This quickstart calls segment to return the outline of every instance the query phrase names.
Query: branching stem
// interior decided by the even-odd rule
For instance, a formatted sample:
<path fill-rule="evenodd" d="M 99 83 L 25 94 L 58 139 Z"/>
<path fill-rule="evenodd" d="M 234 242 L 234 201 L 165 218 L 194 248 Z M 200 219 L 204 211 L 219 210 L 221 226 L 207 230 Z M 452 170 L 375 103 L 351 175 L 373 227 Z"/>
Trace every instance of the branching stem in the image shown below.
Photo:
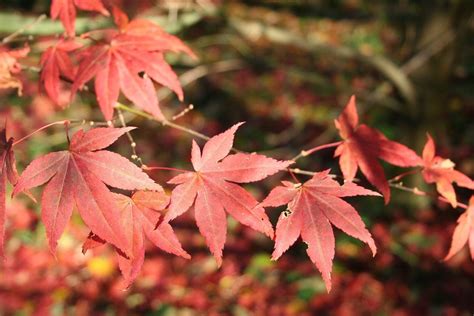
<path fill-rule="evenodd" d="M 175 129 L 185 132 L 204 140 L 209 140 L 209 137 L 196 131 L 165 119 L 159 119 L 147 113 L 129 107 L 121 103 L 117 103 L 116 107 L 118 110 L 122 110 L 160 123 L 164 126 L 168 126 Z M 405 176 L 413 173 L 416 171 L 411 170 L 394 178 L 389 181 L 389 186 L 401 190 L 422 196 L 430 196 L 444 202 L 448 202 L 445 198 L 422 191 L 417 188 L 412 188 L 404 186 L 398 181 Z M 303 150 L 291 160 L 295 161 L 300 158 L 311 154 L 320 150 L 337 146 L 342 142 L 340 141 L 314 147 L 309 150 Z M 295 181 L 299 182 L 294 174 L 301 174 L 311 176 L 315 175 L 315 172 L 304 170 L 297 168 L 288 168 L 287 170 Z M 457 203 L 457 207 L 467 209 L 467 205 L 463 203 Z M 175 170 L 174 168 L 167 169 L 163 167 L 157 167 L 154 169 Z M 334 175 L 330 175 L 331 177 L 336 178 L 340 176 Z M 234 148 L 232 150 L 236 152 L 242 152 Z M 353 180 L 357 182 L 361 180 L 357 179 Z M 151 170 L 150 168 L 145 170 Z"/>
<path fill-rule="evenodd" d="M 329 148 L 338 146 L 339 145 L 343 142 L 341 141 L 337 141 L 339 142 L 335 142 L 318 146 L 308 150 L 303 150 L 297 155 L 290 160 L 296 161 L 300 158 L 305 157 L 318 151 Z"/>

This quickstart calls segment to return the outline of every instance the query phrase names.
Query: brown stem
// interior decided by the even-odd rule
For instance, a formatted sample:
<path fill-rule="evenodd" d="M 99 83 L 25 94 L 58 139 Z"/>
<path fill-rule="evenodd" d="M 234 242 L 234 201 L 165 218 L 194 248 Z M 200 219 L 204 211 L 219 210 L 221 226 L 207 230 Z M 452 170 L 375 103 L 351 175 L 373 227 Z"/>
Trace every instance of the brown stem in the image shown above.
<path fill-rule="evenodd" d="M 72 122 L 68 120 L 64 120 L 62 121 L 57 121 L 43 126 L 29 134 L 19 140 L 14 142 L 13 145 L 14 146 L 20 143 L 29 138 L 35 134 L 52 126 L 57 125 L 65 125 L 70 123 Z"/>
<path fill-rule="evenodd" d="M 150 171 L 155 170 L 165 170 L 181 172 L 190 172 L 187 170 L 181 169 L 168 167 L 164 167 L 156 166 L 150 167 L 143 165 L 142 168 L 144 170 Z"/>
<path fill-rule="evenodd" d="M 19 29 L 13 33 L 4 38 L 3 37 L 2 43 L 5 44 L 10 42 L 15 39 L 15 38 L 42 21 L 47 18 L 46 14 L 43 14 L 39 16 L 32 22 Z"/>
<path fill-rule="evenodd" d="M 328 148 L 335 147 L 341 144 L 343 142 L 341 141 L 337 141 L 339 142 L 335 142 L 318 146 L 308 150 L 303 150 L 297 155 L 293 158 L 291 160 L 295 161 L 299 159 L 300 158 L 305 157 L 320 150 L 326 149 Z"/>

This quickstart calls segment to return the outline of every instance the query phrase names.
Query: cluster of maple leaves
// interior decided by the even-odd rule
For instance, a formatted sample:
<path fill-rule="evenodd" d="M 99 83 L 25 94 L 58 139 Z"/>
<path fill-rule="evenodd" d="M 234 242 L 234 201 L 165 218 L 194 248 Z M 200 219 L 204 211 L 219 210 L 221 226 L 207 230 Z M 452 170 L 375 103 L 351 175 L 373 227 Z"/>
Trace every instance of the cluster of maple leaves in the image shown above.
<path fill-rule="evenodd" d="M 435 183 L 438 193 L 455 208 L 458 204 L 452 183 L 473 190 L 474 183 L 470 178 L 456 170 L 450 160 L 436 156 L 434 140 L 429 136 L 421 156 L 404 145 L 388 139 L 379 131 L 359 122 L 355 98 L 353 96 L 335 123 L 342 139 L 335 150 L 344 180 L 342 185 L 335 181 L 329 170 L 314 173 L 310 180 L 303 183 L 286 181 L 273 189 L 263 201 L 259 202 L 240 185 L 260 181 L 280 171 L 288 171 L 294 160 L 277 160 L 260 154 L 239 152 L 231 154 L 235 134 L 242 122 L 209 139 L 202 149 L 193 141 L 191 151 L 191 161 L 194 171 L 183 172 L 168 181 L 174 187 L 170 196 L 141 169 L 124 157 L 104 149 L 134 128 L 97 128 L 77 131 L 70 139 L 68 150 L 50 153 L 36 159 L 18 176 L 13 152 L 14 140 L 7 137 L 5 129 L 0 132 L 0 252 L 3 257 L 6 187 L 7 180 L 14 186 L 13 196 L 45 184 L 41 200 L 41 215 L 51 251 L 54 252 L 75 206 L 91 232 L 83 247 L 84 251 L 108 243 L 115 247 L 121 272 L 129 284 L 138 276 L 145 257 L 145 237 L 162 250 L 186 258 L 191 257 L 182 247 L 170 224 L 177 217 L 192 210 L 198 227 L 217 263 L 221 265 L 227 230 L 227 213 L 241 223 L 275 240 L 275 247 L 272 257 L 275 261 L 300 237 L 308 245 L 307 254 L 322 274 L 329 292 L 331 285 L 331 272 L 335 249 L 334 226 L 367 244 L 375 255 L 376 245 L 359 214 L 344 198 L 358 195 L 383 196 L 386 204 L 390 199 L 390 184 L 378 159 L 402 168 L 417 167 L 427 183 Z M 71 85 L 71 97 L 93 78 L 98 103 L 106 120 L 111 120 L 120 92 L 135 105 L 161 120 L 165 118 L 159 107 L 153 81 L 171 89 L 182 99 L 183 93 L 177 76 L 164 59 L 164 52 L 183 52 L 195 58 L 191 50 L 177 38 L 166 33 L 153 23 L 143 20 L 129 21 L 126 15 L 116 7 L 109 9 L 100 0 L 52 0 L 51 17 L 60 18 L 67 33 L 44 52 L 41 61 L 41 82 L 48 96 L 58 104 L 62 86 Z M 76 7 L 108 15 L 111 11 L 118 28 L 91 32 L 75 37 L 74 26 Z M 460 218 L 447 259 L 459 251 L 468 241 L 474 259 L 474 197 Z M 19 69 L 16 59 L 25 55 L 25 51 L 0 52 L 0 70 L 10 75 Z M 286 205 L 286 210 L 280 214 L 275 232 L 264 208 Z M 378 192 L 360 186 L 355 178 L 358 168 Z M 112 192 L 110 187 L 131 193 L 127 195 Z M 19 87 L 12 80 L 8 87 Z M 91 38 L 89 45 L 83 43 Z"/>

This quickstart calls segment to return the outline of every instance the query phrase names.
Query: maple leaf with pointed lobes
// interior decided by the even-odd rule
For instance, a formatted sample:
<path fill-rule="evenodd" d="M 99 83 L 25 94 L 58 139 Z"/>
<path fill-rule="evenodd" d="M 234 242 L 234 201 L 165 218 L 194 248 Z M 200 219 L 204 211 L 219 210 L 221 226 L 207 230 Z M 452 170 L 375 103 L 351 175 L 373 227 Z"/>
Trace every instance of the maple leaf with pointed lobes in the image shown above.
<path fill-rule="evenodd" d="M 443 197 L 447 199 L 455 209 L 457 205 L 456 194 L 452 183 L 455 182 L 459 186 L 474 190 L 474 182 L 469 177 L 454 169 L 454 163 L 450 160 L 435 155 L 435 144 L 431 136 L 427 134 L 428 140 L 424 147 L 422 155 L 424 164 L 424 167 L 422 173 L 424 180 L 428 183 L 436 183 L 437 190 Z"/>
<path fill-rule="evenodd" d="M 302 240 L 308 245 L 307 254 L 322 274 L 328 293 L 331 288 L 331 277 L 332 263 L 335 251 L 335 241 L 331 223 L 346 233 L 368 244 L 375 257 L 376 247 L 371 235 L 357 212 L 350 204 L 340 198 L 345 197 L 364 195 L 380 196 L 379 193 L 366 189 L 351 182 L 347 182 L 342 185 L 329 177 L 329 170 L 316 173 L 311 179 L 302 184 L 296 184 L 283 180 L 283 186 L 278 186 L 272 190 L 260 205 L 264 207 L 276 207 L 287 204 L 290 214 L 284 212 L 280 215 L 276 228 L 275 247 L 271 260 L 276 260 L 301 236 Z"/>
<path fill-rule="evenodd" d="M 93 11 L 98 12 L 106 16 L 109 16 L 109 13 L 100 0 L 52 0 L 50 11 L 51 18 L 56 19 L 59 17 L 66 31 L 67 35 L 73 37 L 75 34 L 76 7 L 82 10 L 89 11 Z"/>
<path fill-rule="evenodd" d="M 160 225 L 155 229 L 156 224 L 160 218 L 160 211 L 166 208 L 169 202 L 169 197 L 162 191 L 138 191 L 133 194 L 131 198 L 121 194 L 114 194 L 115 200 L 120 211 L 119 217 L 122 225 L 126 231 L 129 242 L 132 246 L 133 258 L 127 258 L 119 249 L 117 251 L 119 267 L 126 281 L 128 287 L 138 275 L 141 269 L 144 260 L 145 252 L 145 236 L 155 245 L 159 248 L 167 252 L 189 259 L 190 255 L 182 249 L 181 245 L 174 233 L 172 228 L 167 222 Z M 83 252 L 101 245 L 106 242 L 94 234 L 90 234 L 88 240 L 84 243 Z"/>
<path fill-rule="evenodd" d="M 453 234 L 451 246 L 449 251 L 447 255 L 444 260 L 446 261 L 450 259 L 462 249 L 466 243 L 468 243 L 471 257 L 474 261 L 474 194 L 470 199 L 468 208 L 465 212 L 461 214 L 457 221 L 457 225 L 455 229 Z"/>
<path fill-rule="evenodd" d="M 355 96 L 352 96 L 345 109 L 335 121 L 335 125 L 344 141 L 336 148 L 335 157 L 340 157 L 339 160 L 340 167 L 345 179 L 349 182 L 353 180 L 359 168 L 366 177 L 368 181 L 376 187 L 383 195 L 386 205 L 390 199 L 390 189 L 382 167 L 376 158 L 381 159 L 393 165 L 403 167 L 412 167 L 422 165 L 422 160 L 414 151 L 399 143 L 389 140 L 379 131 L 364 124 L 359 124 L 359 120 L 357 112 Z"/>
<path fill-rule="evenodd" d="M 46 51 L 42 54 L 40 64 L 42 68 L 41 70 L 40 81 L 44 87 L 47 94 L 57 105 L 62 105 L 59 97 L 61 90 L 61 76 L 72 82 L 74 79 L 76 72 L 76 68 L 69 57 L 69 53 L 81 47 L 83 45 L 72 40 L 61 39 L 52 46 L 48 47 Z"/>
<path fill-rule="evenodd" d="M 239 123 L 222 133 L 211 138 L 205 145 L 201 153 L 199 146 L 193 140 L 191 161 L 195 172 L 186 172 L 175 177 L 167 183 L 178 184 L 172 191 L 169 209 L 164 218 L 164 222 L 168 222 L 184 213 L 194 206 L 194 212 L 197 225 L 219 266 L 222 262 L 222 253 L 226 237 L 227 226 L 225 210 L 239 222 L 265 234 L 272 239 L 274 234 L 272 226 L 263 208 L 259 206 L 254 197 L 236 183 L 246 183 L 258 181 L 288 167 L 294 161 L 279 161 L 262 155 L 240 153 L 229 155 L 233 142 L 235 131 L 243 123 Z"/>
<path fill-rule="evenodd" d="M 15 164 L 15 159 L 14 154 L 12 148 L 13 142 L 13 138 L 7 139 L 6 134 L 6 129 L 2 129 L 0 132 L 0 258 L 4 258 L 5 229 L 6 215 L 6 188 L 7 180 L 13 185 L 15 185 L 18 179 L 18 175 Z"/>
<path fill-rule="evenodd" d="M 36 159 L 24 170 L 14 189 L 14 195 L 31 188 L 36 187 L 48 182 L 43 192 L 41 204 L 42 208 L 42 220 L 45 226 L 50 248 L 53 253 L 57 246 L 57 242 L 70 218 L 74 203 L 87 226 L 98 236 L 122 250 L 125 254 L 130 254 L 130 246 L 124 230 L 117 215 L 118 211 L 113 196 L 106 185 L 125 190 L 163 190 L 160 186 L 148 177 L 142 170 L 125 158 L 115 153 L 101 149 L 109 146 L 121 136 L 134 128 L 96 128 L 85 132 L 81 129 L 73 135 L 68 151 L 54 152 Z"/>
<path fill-rule="evenodd" d="M 156 25 L 147 21 L 137 20 L 124 24 L 120 32 L 113 30 L 106 30 L 104 34 L 106 35 L 105 43 L 100 43 L 88 48 L 79 55 L 81 60 L 77 74 L 72 87 L 72 95 L 95 76 L 95 90 L 100 108 L 107 121 L 112 119 L 115 106 L 121 89 L 126 98 L 145 111 L 160 119 L 165 119 L 158 105 L 158 100 L 152 80 L 164 86 L 169 88 L 177 94 L 179 99 L 183 101 L 183 91 L 177 76 L 164 58 L 164 53 L 168 51 L 183 52 L 193 57 L 196 57 L 189 48 L 177 38 L 164 32 Z"/>

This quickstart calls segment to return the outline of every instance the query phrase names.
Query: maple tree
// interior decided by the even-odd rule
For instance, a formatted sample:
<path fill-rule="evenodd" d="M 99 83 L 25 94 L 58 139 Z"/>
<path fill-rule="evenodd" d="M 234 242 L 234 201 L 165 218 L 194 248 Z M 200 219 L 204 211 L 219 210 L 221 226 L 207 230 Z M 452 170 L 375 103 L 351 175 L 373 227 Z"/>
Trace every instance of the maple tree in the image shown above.
<path fill-rule="evenodd" d="M 278 260 L 300 237 L 307 245 L 306 251 L 311 261 L 321 273 L 327 289 L 332 290 L 331 275 L 336 246 L 333 226 L 368 245 L 375 256 L 377 250 L 376 243 L 356 209 L 343 198 L 358 196 L 383 196 L 386 205 L 390 200 L 391 188 L 401 188 L 419 195 L 430 194 L 415 188 L 404 187 L 398 180 L 409 174 L 420 174 L 427 184 L 436 184 L 436 199 L 449 202 L 452 207 L 466 209 L 459 218 L 446 260 L 452 258 L 467 242 L 474 260 L 474 196 L 468 206 L 458 202 L 453 183 L 474 191 L 474 182 L 466 175 L 456 170 L 451 160 L 436 156 L 434 140 L 429 135 L 421 157 L 412 149 L 388 138 L 379 130 L 360 123 L 355 96 L 351 97 L 345 108 L 334 121 L 342 141 L 325 144 L 303 151 L 292 159 L 277 159 L 261 154 L 244 152 L 233 147 L 235 133 L 243 123 L 237 123 L 222 133 L 209 137 L 167 118 L 159 103 L 155 84 L 161 85 L 174 92 L 181 102 L 184 98 L 183 89 L 177 75 L 165 59 L 167 52 L 182 53 L 192 58 L 197 58 L 193 51 L 177 37 L 169 34 L 152 22 L 144 19 L 130 19 L 118 7 L 99 0 L 52 0 L 51 18 L 60 18 L 66 33 L 53 40 L 43 52 L 39 62 L 41 86 L 54 103 L 65 106 L 69 103 L 61 97 L 68 90 L 71 102 L 76 94 L 87 93 L 94 95 L 104 118 L 103 127 L 84 129 L 85 121 L 64 120 L 43 126 L 38 131 L 54 125 L 65 125 L 68 150 L 49 153 L 33 160 L 18 177 L 16 170 L 14 152 L 15 145 L 32 137 L 36 131 L 16 142 L 7 136 L 6 128 L 0 130 L 0 256 L 4 257 L 7 182 L 13 184 L 13 197 L 23 192 L 33 197 L 28 190 L 44 185 L 41 201 L 41 219 L 45 227 L 50 250 L 54 253 L 75 207 L 91 232 L 83 245 L 83 252 L 108 243 L 115 249 L 120 269 L 128 286 L 136 279 L 144 263 L 146 239 L 165 252 L 189 259 L 173 229 L 174 219 L 193 211 L 196 224 L 218 266 L 222 265 L 227 232 L 227 213 L 238 222 L 274 240 L 273 260 Z M 161 167 L 148 167 L 136 156 L 136 144 L 122 115 L 114 116 L 116 108 L 187 133 L 206 141 L 202 149 L 193 139 L 191 149 L 192 171 Z M 22 69 L 19 59 L 26 57 L 30 48 L 13 49 L 1 46 L 0 51 L 0 89 L 16 88 L 20 95 L 22 86 L 18 75 Z M 335 146 L 334 157 L 338 157 L 342 184 L 335 180 L 338 176 L 328 171 L 310 171 L 297 169 L 298 159 Z M 76 8 L 113 16 L 116 28 L 96 30 L 75 36 Z M 288 178 L 275 187 L 261 202 L 242 185 L 259 182 L 279 172 Z M 133 155 L 140 166 L 120 155 L 105 149 L 126 134 L 131 145 Z M 170 194 L 144 171 L 170 169 L 180 173 L 166 182 L 173 187 Z M 411 169 L 388 181 L 379 159 L 398 167 Z M 285 205 L 286 210 L 279 214 L 275 230 L 266 209 Z M 358 169 L 379 193 L 363 187 L 364 180 L 356 178 Z M 120 92 L 138 109 L 119 104 Z M 73 123 L 82 126 L 69 138 Z M 312 176 L 302 184 L 296 175 Z M 94 79 L 94 87 L 86 85 Z"/>

